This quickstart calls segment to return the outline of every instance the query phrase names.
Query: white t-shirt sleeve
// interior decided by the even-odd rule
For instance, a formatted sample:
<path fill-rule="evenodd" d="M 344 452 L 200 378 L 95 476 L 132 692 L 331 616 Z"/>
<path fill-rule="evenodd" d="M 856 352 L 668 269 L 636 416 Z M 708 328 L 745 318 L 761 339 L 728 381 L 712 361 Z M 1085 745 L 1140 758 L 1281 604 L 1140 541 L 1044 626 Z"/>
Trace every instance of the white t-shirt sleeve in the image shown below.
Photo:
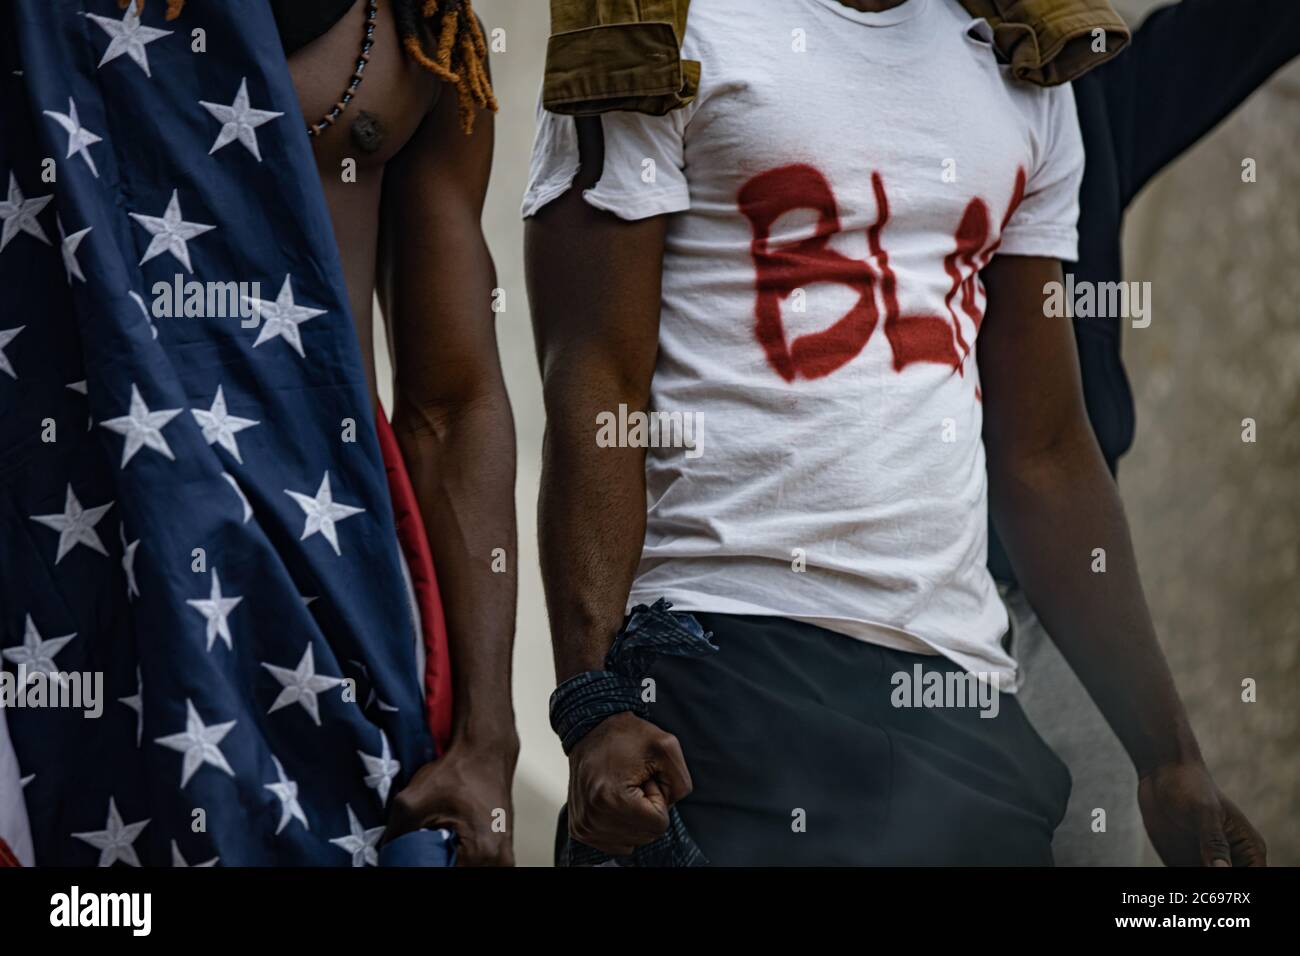
<path fill-rule="evenodd" d="M 602 114 L 605 150 L 603 171 L 597 184 L 583 193 L 589 205 L 630 221 L 683 211 L 690 207 L 690 194 L 684 170 L 684 133 L 693 105 L 660 117 L 622 111 Z M 580 167 L 575 118 L 539 110 L 538 127 L 531 159 L 529 181 L 521 210 L 526 219 L 570 189 Z"/>
<path fill-rule="evenodd" d="M 1085 156 L 1072 87 L 1068 84 L 1044 90 L 1045 108 L 1039 125 L 1036 167 L 1028 172 L 1025 196 L 1003 232 L 999 249 L 1000 254 L 1049 257 L 1071 262 L 1078 259 L 1078 237 L 1079 193 L 1084 170 Z"/>

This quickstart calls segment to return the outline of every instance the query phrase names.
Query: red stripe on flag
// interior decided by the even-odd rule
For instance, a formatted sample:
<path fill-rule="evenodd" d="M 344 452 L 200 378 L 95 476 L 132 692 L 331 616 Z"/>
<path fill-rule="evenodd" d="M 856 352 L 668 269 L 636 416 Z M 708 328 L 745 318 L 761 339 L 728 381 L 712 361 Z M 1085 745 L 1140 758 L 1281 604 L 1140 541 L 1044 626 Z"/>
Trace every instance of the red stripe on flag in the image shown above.
<path fill-rule="evenodd" d="M 377 417 L 378 433 L 392 500 L 400 545 L 410 570 L 421 617 L 422 636 L 426 650 L 426 662 L 424 678 L 427 720 L 440 752 L 445 752 L 450 740 L 452 720 L 452 688 L 449 650 L 443 607 L 427 536 L 415 494 L 395 435 L 384 411 L 380 408 Z"/>

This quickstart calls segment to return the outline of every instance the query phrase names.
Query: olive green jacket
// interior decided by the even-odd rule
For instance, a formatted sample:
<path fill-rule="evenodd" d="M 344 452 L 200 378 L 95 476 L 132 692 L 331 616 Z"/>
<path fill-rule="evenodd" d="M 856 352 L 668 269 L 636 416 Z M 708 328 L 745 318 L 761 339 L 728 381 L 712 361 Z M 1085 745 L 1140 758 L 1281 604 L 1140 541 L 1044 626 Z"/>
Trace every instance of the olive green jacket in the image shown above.
<path fill-rule="evenodd" d="M 680 45 L 685 32 L 690 0 L 550 0 L 551 20 L 543 94 L 544 108 L 560 114 L 589 115 L 622 109 L 660 116 L 690 103 L 698 91 L 702 64 L 680 58 Z M 1129 41 L 1128 27 L 1106 0 L 960 0 L 972 16 L 985 18 L 993 28 L 995 46 L 1018 79 L 1046 87 L 1068 82 L 1118 53 Z"/>

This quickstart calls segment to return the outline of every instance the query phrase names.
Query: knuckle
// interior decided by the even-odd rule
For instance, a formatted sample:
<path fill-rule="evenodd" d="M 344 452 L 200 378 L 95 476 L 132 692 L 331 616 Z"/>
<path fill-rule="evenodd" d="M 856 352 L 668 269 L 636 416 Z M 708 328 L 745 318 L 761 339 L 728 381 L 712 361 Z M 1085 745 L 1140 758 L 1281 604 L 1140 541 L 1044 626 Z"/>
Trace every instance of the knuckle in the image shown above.
<path fill-rule="evenodd" d="M 608 801 L 608 788 L 603 780 L 591 780 L 586 787 L 584 804 L 586 813 L 590 815 L 598 809 L 607 805 Z"/>
<path fill-rule="evenodd" d="M 620 804 L 618 790 L 608 780 L 602 780 L 595 783 L 589 791 L 590 808 L 594 814 L 605 816 L 616 810 Z"/>

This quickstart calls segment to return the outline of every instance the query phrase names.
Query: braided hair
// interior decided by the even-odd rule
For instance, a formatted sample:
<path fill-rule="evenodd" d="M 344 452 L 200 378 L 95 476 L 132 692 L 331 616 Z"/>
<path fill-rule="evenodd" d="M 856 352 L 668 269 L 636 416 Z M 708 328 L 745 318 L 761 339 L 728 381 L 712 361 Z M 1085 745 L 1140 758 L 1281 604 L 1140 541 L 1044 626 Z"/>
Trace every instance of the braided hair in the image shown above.
<path fill-rule="evenodd" d="M 486 69 L 487 49 L 481 26 L 472 8 L 472 0 L 391 0 L 402 47 L 413 61 L 438 78 L 455 86 L 457 91 L 461 128 L 467 134 L 472 131 L 476 114 L 484 108 L 495 112 L 498 107 Z M 165 19 L 171 21 L 179 16 L 187 0 L 166 0 Z M 436 35 L 436 44 L 432 50 L 426 49 L 424 39 L 426 23 L 431 36 Z M 134 2 L 141 13 L 146 0 L 117 0 L 122 9 Z"/>

